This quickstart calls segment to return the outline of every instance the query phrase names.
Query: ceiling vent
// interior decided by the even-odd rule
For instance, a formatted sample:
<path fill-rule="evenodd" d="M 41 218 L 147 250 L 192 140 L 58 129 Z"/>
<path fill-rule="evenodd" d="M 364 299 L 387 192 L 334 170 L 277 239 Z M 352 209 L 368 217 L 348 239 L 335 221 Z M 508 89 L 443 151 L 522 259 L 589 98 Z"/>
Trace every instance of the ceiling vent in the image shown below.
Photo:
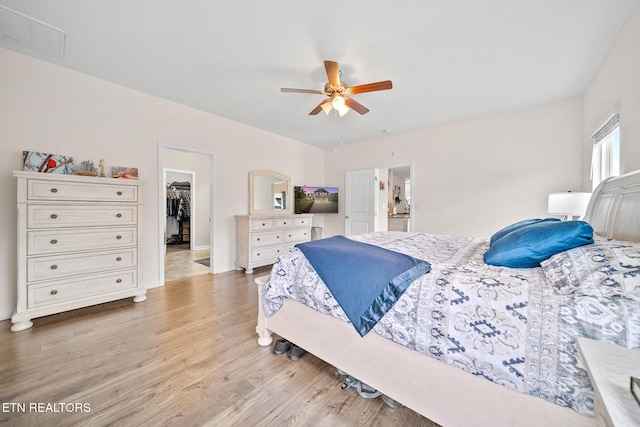
<path fill-rule="evenodd" d="M 66 32 L 30 17 L 0 5 L 0 39 L 26 47 L 48 55 L 63 58 L 65 45 Z"/>

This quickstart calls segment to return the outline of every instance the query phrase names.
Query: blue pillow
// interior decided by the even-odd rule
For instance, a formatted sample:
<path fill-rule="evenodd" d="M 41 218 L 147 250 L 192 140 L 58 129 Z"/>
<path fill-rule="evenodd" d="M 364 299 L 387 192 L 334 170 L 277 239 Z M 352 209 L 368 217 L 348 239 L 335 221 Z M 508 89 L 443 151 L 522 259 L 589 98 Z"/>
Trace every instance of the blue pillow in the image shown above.
<path fill-rule="evenodd" d="M 533 224 L 540 222 L 553 221 L 560 221 L 560 218 L 547 218 L 541 219 L 538 218 L 534 219 L 528 219 L 517 222 L 510 225 L 496 232 L 490 239 L 490 246 L 494 244 L 494 242 L 509 233 L 525 226 Z"/>
<path fill-rule="evenodd" d="M 530 268 L 539 266 L 541 262 L 557 253 L 583 245 L 593 243 L 593 228 L 585 221 L 540 221 L 519 228 L 504 235 L 493 243 L 484 255 L 484 260 L 486 264 L 516 268 Z"/>

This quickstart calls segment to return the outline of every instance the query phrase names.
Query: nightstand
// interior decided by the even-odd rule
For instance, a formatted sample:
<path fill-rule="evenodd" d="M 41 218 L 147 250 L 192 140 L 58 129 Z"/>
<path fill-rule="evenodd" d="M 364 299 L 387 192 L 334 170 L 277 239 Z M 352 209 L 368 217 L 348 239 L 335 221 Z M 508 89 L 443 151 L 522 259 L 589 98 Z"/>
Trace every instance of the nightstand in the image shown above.
<path fill-rule="evenodd" d="M 640 405 L 634 398 L 630 390 L 630 376 L 640 377 L 640 351 L 626 348 L 611 344 L 577 337 L 578 349 L 593 386 L 595 395 L 594 412 L 598 425 L 603 426 L 640 426 Z"/>

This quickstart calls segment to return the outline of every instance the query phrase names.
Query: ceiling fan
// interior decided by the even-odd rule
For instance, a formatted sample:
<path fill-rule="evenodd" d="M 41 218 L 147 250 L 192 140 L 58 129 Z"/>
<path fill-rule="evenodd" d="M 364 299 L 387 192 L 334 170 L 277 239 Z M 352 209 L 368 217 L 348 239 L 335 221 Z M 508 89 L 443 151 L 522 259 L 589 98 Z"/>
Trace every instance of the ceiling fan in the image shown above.
<path fill-rule="evenodd" d="M 347 95 L 391 89 L 393 83 L 389 80 L 349 87 L 345 82 L 340 81 L 340 76 L 339 63 L 325 60 L 324 63 L 328 81 L 325 85 L 323 90 L 281 88 L 282 92 L 321 94 L 326 95 L 328 98 L 324 100 L 309 113 L 309 115 L 317 115 L 321 110 L 328 114 L 333 107 L 342 116 L 352 109 L 362 115 L 367 113 L 370 110 Z"/>

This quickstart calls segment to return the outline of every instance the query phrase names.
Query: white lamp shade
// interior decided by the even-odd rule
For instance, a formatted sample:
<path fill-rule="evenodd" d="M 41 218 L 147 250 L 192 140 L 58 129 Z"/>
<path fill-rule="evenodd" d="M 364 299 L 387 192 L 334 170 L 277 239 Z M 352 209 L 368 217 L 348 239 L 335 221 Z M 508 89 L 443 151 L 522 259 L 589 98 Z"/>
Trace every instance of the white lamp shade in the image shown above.
<path fill-rule="evenodd" d="M 585 214 L 589 200 L 591 196 L 591 193 L 576 192 L 565 192 L 563 193 L 553 193 L 548 195 L 548 213 L 554 215 L 562 215 L 570 217 L 581 217 Z"/>

